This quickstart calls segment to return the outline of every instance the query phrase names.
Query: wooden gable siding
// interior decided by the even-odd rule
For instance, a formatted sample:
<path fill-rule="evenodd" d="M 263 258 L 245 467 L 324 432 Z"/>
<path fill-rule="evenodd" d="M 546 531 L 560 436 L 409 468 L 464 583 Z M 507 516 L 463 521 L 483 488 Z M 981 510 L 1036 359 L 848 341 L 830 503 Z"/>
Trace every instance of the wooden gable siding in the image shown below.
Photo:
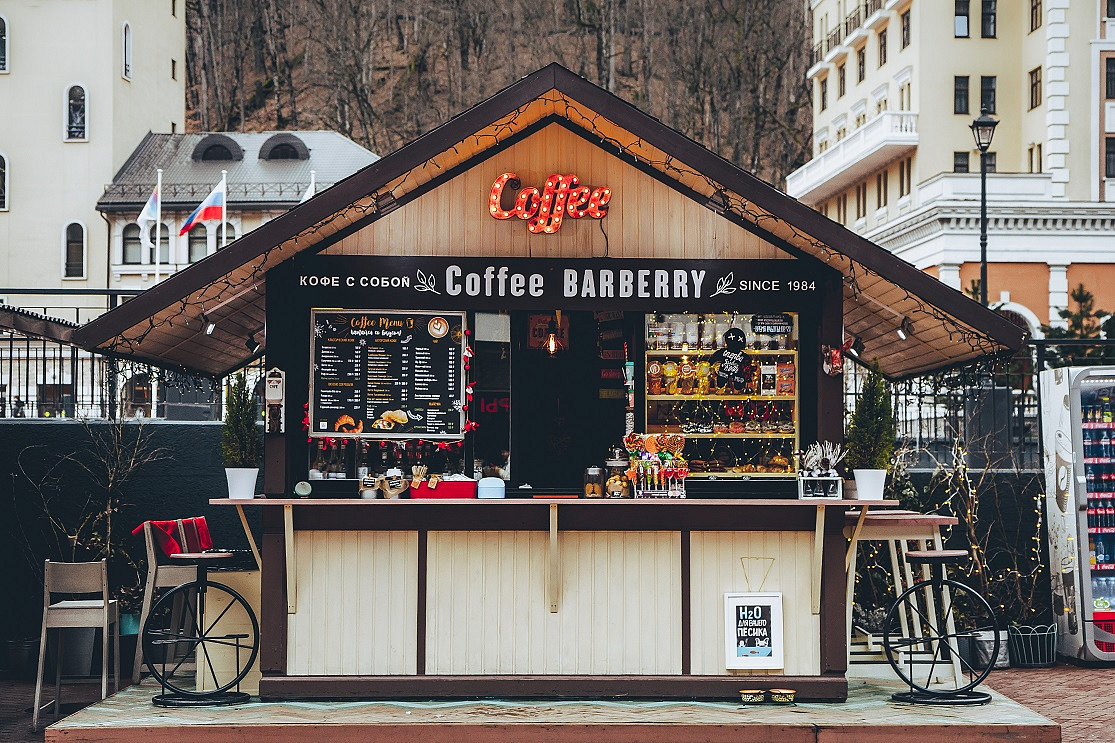
<path fill-rule="evenodd" d="M 592 258 L 607 255 L 618 258 L 791 258 L 788 254 L 559 125 L 551 124 L 326 249 L 326 254 L 552 257 Z M 532 235 L 521 219 L 497 220 L 489 216 L 487 199 L 493 181 L 503 172 L 516 172 L 524 185 L 541 188 L 550 173 L 575 173 L 585 185 L 610 187 L 613 193 L 608 215 L 603 220 L 566 218 L 555 235 Z"/>

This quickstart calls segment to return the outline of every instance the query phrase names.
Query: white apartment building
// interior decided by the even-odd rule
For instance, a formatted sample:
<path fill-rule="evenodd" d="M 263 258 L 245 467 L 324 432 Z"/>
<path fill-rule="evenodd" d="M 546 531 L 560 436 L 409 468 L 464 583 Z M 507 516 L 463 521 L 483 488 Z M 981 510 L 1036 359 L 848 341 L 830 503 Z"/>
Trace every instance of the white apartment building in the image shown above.
<path fill-rule="evenodd" d="M 108 226 L 95 206 L 106 187 L 148 131 L 185 131 L 185 0 L 21 0 L 0 2 L 0 288 L 105 288 L 110 280 L 108 262 L 99 258 L 108 242 Z M 11 304 L 44 307 L 46 298 L 0 292 L 0 298 Z M 103 297 L 67 297 L 65 303 L 105 308 Z M 89 315 L 70 312 L 67 319 L 85 321 Z"/>
<path fill-rule="evenodd" d="M 812 0 L 814 62 L 808 73 L 813 89 L 813 159 L 787 177 L 787 192 L 958 289 L 969 289 L 979 276 L 980 161 L 969 126 L 984 106 L 999 122 L 988 155 L 988 301 L 1020 314 L 1037 334 L 1040 323 L 1058 324 L 1057 309 L 1067 306 L 1069 288 L 1082 284 L 1096 296 L 1096 306 L 1115 312 L 1115 0 Z"/>

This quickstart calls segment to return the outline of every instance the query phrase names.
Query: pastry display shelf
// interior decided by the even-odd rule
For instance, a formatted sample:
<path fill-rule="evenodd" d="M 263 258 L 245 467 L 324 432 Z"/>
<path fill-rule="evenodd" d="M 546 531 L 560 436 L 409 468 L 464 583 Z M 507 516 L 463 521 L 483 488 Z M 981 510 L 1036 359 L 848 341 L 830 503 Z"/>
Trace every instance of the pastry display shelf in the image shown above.
<path fill-rule="evenodd" d="M 726 479 L 771 478 L 796 478 L 797 471 L 781 472 L 742 472 L 722 471 L 718 471 L 696 472 L 690 471 L 689 475 L 687 479 L 698 478 L 722 478 Z"/>
<path fill-rule="evenodd" d="M 753 439 L 776 438 L 794 438 L 796 434 L 792 432 L 787 433 L 781 432 L 750 432 L 734 433 L 728 432 L 714 433 L 687 433 L 682 431 L 652 430 L 647 433 L 677 433 L 683 435 L 688 439 L 703 439 L 710 438 L 714 439 L 725 438 Z M 662 428 L 655 426 L 649 427 L 655 429 Z"/>
<path fill-rule="evenodd" d="M 792 395 L 758 395 L 742 393 L 738 394 L 708 394 L 704 395 L 694 394 L 682 394 L 664 394 L 660 395 L 648 394 L 644 397 L 649 401 L 672 401 L 676 402 L 691 401 L 718 400 L 751 401 L 795 401 L 796 397 Z"/>
<path fill-rule="evenodd" d="M 699 358 L 711 356 L 717 351 L 710 349 L 692 349 L 687 351 L 683 350 L 648 350 L 644 353 L 649 357 L 667 357 L 686 356 Z M 797 349 L 781 349 L 777 350 L 761 349 L 743 349 L 747 354 L 752 355 L 784 356 L 797 354 Z"/>

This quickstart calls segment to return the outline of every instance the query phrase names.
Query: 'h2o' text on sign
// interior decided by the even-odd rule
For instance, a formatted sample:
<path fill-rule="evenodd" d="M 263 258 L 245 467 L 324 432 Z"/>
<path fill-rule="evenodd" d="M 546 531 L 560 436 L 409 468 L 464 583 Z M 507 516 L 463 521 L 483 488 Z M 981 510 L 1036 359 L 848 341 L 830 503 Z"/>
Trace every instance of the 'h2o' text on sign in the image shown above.
<path fill-rule="evenodd" d="M 522 188 L 508 208 L 504 208 L 506 188 L 519 189 L 522 183 L 515 173 L 504 173 L 499 176 L 492 185 L 489 198 L 489 210 L 494 219 L 505 220 L 516 217 L 527 222 L 528 231 L 535 234 L 552 234 L 558 231 L 564 217 L 579 219 L 586 215 L 597 220 L 606 216 L 611 193 L 609 188 L 581 185 L 579 177 L 573 174 L 553 174 L 548 177 L 542 190 L 534 187 Z"/>

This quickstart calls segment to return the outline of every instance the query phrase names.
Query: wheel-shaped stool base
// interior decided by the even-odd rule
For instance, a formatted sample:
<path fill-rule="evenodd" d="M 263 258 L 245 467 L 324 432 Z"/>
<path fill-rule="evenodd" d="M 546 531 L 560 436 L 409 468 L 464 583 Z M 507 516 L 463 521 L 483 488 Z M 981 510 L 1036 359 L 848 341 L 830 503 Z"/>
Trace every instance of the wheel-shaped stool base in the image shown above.
<path fill-rule="evenodd" d="M 232 706 L 247 703 L 250 699 L 250 695 L 245 692 L 223 692 L 199 697 L 192 697 L 171 693 L 161 694 L 152 698 L 152 704 L 157 707 L 172 708 L 207 707 L 220 706 Z"/>
<path fill-rule="evenodd" d="M 991 694 L 985 692 L 969 691 L 939 693 L 925 692 L 912 690 L 905 692 L 896 693 L 891 696 L 892 701 L 906 703 L 932 705 L 981 705 L 990 702 L 992 698 Z"/>

